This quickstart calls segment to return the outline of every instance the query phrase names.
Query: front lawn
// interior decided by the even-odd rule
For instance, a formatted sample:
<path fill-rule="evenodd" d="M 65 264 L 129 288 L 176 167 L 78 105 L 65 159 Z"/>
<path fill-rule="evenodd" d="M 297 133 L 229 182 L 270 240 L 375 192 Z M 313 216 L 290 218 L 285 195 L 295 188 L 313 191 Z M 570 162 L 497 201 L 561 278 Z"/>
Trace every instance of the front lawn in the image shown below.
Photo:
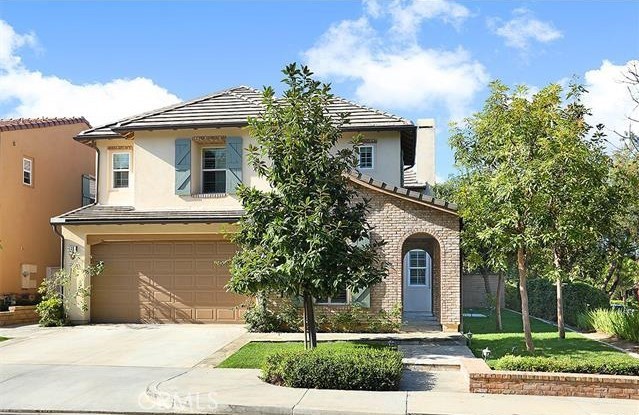
<path fill-rule="evenodd" d="M 304 348 L 303 342 L 250 342 L 235 353 L 222 362 L 218 367 L 223 368 L 261 368 L 267 356 L 279 352 L 303 350 Z M 318 349 L 323 349 L 329 351 L 343 351 L 357 349 L 383 348 L 390 347 L 381 344 L 356 342 L 337 341 L 339 342 L 322 342 L 318 343 Z"/>
<path fill-rule="evenodd" d="M 498 365 L 498 361 L 506 355 L 525 356 L 530 356 L 525 347 L 521 315 L 508 310 L 502 310 L 503 332 L 496 332 L 495 328 L 494 317 L 489 310 L 473 309 L 474 314 L 478 312 L 489 316 L 487 317 L 464 317 L 464 332 L 472 332 L 471 349 L 475 356 L 482 357 L 482 350 L 488 348 L 491 352 L 490 357 L 486 362 L 493 368 Z M 566 332 L 566 339 L 558 339 L 557 329 L 552 325 L 531 318 L 531 324 L 535 349 L 535 356 L 571 359 L 582 361 L 603 361 L 610 359 L 626 361 L 637 365 L 637 359 L 598 342 L 587 338 L 575 332 Z"/>

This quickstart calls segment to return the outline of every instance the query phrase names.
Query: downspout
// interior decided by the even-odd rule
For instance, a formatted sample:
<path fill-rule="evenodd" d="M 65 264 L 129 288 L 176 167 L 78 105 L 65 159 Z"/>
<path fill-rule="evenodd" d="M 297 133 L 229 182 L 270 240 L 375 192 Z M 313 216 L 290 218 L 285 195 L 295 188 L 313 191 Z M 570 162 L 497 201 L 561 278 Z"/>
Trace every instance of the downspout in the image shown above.
<path fill-rule="evenodd" d="M 99 186 L 100 168 L 100 151 L 96 144 L 95 145 L 95 141 L 93 141 L 88 145 L 96 151 L 96 170 L 95 175 L 96 173 L 95 180 L 95 198 L 94 205 L 98 203 Z"/>

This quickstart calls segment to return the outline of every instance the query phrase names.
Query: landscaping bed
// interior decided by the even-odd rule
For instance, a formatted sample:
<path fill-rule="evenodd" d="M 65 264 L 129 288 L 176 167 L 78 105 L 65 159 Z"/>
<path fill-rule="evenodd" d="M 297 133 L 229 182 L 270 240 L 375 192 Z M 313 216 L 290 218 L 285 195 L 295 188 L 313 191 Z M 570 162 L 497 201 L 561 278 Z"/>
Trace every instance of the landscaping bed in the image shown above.
<path fill-rule="evenodd" d="M 496 332 L 494 319 L 489 310 L 473 309 L 473 312 L 480 312 L 490 317 L 464 317 L 464 330 L 472 332 L 471 350 L 475 356 L 482 357 L 482 350 L 488 348 L 491 353 L 486 362 L 493 369 L 523 371 L 563 372 L 576 373 L 631 375 L 639 375 L 639 360 L 599 342 L 587 338 L 576 332 L 566 332 L 566 339 L 559 339 L 556 327 L 535 319 L 531 319 L 535 351 L 533 355 L 526 351 L 520 314 L 507 310 L 502 311 L 503 332 Z"/>
<path fill-rule="evenodd" d="M 266 382 L 283 386 L 304 388 L 383 391 L 398 390 L 402 374 L 402 354 L 393 347 L 377 343 L 345 342 L 321 342 L 315 350 L 304 350 L 302 342 L 251 342 L 221 363 L 218 367 L 225 368 L 262 368 L 261 378 Z"/>

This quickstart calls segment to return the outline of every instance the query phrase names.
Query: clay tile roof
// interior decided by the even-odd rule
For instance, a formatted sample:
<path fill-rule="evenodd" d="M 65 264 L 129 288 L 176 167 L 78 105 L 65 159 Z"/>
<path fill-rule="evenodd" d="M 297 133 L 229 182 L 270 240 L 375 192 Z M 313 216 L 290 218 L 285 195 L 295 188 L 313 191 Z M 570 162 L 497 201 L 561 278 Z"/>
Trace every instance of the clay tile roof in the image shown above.
<path fill-rule="evenodd" d="M 63 125 L 80 124 L 85 124 L 90 127 L 89 122 L 83 117 L 62 117 L 60 118 L 57 117 L 53 118 L 26 118 L 4 119 L 0 119 L 0 131 L 9 131 L 25 129 L 40 128 Z"/>
<path fill-rule="evenodd" d="M 418 192 L 408 189 L 391 185 L 355 171 L 348 174 L 348 178 L 355 183 L 366 186 L 374 190 L 394 196 L 398 197 L 407 198 L 418 203 L 436 208 L 437 209 L 448 212 L 457 216 L 458 205 Z"/>

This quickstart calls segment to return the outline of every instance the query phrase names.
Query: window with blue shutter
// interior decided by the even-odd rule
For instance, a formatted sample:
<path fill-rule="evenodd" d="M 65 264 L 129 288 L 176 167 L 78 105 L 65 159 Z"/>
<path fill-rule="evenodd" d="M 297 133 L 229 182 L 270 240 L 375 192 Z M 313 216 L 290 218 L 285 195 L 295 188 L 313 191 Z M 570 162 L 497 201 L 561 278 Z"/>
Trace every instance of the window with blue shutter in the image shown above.
<path fill-rule="evenodd" d="M 175 140 L 175 195 L 191 195 L 191 140 L 188 138 L 179 138 Z"/>
<path fill-rule="evenodd" d="M 235 194 L 237 186 L 242 182 L 242 158 L 243 146 L 242 137 L 227 137 L 226 146 L 226 167 L 227 171 L 226 178 L 226 190 L 228 194 Z"/>

